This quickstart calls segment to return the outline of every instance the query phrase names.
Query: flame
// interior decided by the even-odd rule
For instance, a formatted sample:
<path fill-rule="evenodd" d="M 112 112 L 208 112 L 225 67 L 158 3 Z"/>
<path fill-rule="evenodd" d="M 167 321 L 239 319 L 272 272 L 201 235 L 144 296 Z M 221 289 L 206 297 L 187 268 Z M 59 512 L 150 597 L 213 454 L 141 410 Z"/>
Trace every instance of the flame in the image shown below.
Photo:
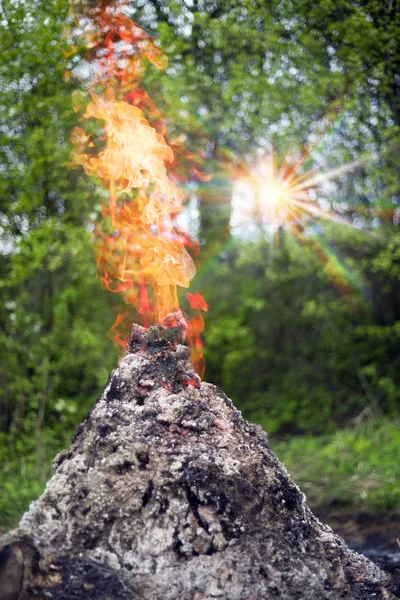
<path fill-rule="evenodd" d="M 186 296 L 192 309 L 196 309 L 196 313 L 188 323 L 187 336 L 191 351 L 191 358 L 192 362 L 200 376 L 203 377 L 205 368 L 205 361 L 203 353 L 203 347 L 201 337 L 201 333 L 204 328 L 204 319 L 200 311 L 208 311 L 208 306 L 201 294 L 197 293 L 193 294 L 187 292 Z"/>
<path fill-rule="evenodd" d="M 82 166 L 87 175 L 96 177 L 108 191 L 108 202 L 102 205 L 103 220 L 94 224 L 94 244 L 97 255 L 97 265 L 103 284 L 109 291 L 121 293 L 126 304 L 133 306 L 142 323 L 147 327 L 155 322 L 171 325 L 171 315 L 176 315 L 172 321 L 181 320 L 177 288 L 188 287 L 196 272 L 193 260 L 186 248 L 196 249 L 197 243 L 175 227 L 175 219 L 183 207 L 183 195 L 170 168 L 177 159 L 172 148 L 165 139 L 165 124 L 154 104 L 139 85 L 146 59 L 159 68 L 166 67 L 166 57 L 153 43 L 147 33 L 131 21 L 125 13 L 129 3 L 103 0 L 98 5 L 73 1 L 71 6 L 76 25 L 88 50 L 86 58 L 91 67 L 88 72 L 90 99 L 82 116 L 89 126 L 75 128 L 71 137 L 75 149 L 72 160 L 73 166 Z M 200 294 L 189 295 L 189 302 L 196 313 L 185 325 L 194 363 L 203 375 L 204 363 L 200 333 L 205 325 L 199 310 L 207 310 L 207 306 Z M 118 316 L 111 332 L 116 345 L 125 346 L 131 321 L 129 310 L 124 309 Z M 201 178 L 201 171 L 193 169 Z"/>

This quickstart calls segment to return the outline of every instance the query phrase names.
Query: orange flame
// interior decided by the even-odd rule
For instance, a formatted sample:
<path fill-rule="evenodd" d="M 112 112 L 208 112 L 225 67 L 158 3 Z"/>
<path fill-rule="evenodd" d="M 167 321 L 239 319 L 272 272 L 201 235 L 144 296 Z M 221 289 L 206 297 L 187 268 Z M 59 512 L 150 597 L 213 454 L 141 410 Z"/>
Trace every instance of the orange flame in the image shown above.
<path fill-rule="evenodd" d="M 172 176 L 170 164 L 175 162 L 174 152 L 165 139 L 165 123 L 151 100 L 139 86 L 145 58 L 159 68 L 166 67 L 166 57 L 153 43 L 147 33 L 131 21 L 124 11 L 130 5 L 126 2 L 101 0 L 96 6 L 90 2 L 72 0 L 71 6 L 76 23 L 88 51 L 86 59 L 91 67 L 88 72 L 91 99 L 87 105 L 82 118 L 97 124 L 94 135 L 79 126 L 74 129 L 71 139 L 74 145 L 73 166 L 82 166 L 87 175 L 97 177 L 108 190 L 109 201 L 102 206 L 103 221 L 96 224 L 94 234 L 98 268 L 104 286 L 112 292 L 120 292 L 128 305 L 133 305 L 145 326 L 155 322 L 167 324 L 169 313 L 179 313 L 178 287 L 188 287 L 195 274 L 195 265 L 185 246 L 196 247 L 196 242 L 178 230 L 173 221 L 182 209 L 183 195 L 175 182 L 180 178 Z M 188 295 L 189 303 L 197 312 L 187 324 L 187 334 L 195 366 L 203 373 L 204 363 L 200 333 L 205 325 L 199 309 L 207 310 L 207 305 L 199 294 Z M 118 345 L 126 345 L 129 324 L 129 311 L 124 310 L 118 316 L 112 330 L 114 342 Z M 193 169 L 201 178 L 201 171 Z"/>

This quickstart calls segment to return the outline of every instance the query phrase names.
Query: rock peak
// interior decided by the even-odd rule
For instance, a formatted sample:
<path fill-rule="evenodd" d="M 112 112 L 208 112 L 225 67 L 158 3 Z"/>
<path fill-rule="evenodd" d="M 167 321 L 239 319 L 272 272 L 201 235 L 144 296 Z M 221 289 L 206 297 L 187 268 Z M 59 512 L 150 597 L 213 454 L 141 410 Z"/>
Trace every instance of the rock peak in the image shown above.
<path fill-rule="evenodd" d="M 19 592 L 1 598 L 71 598 L 173 600 L 305 598 L 310 599 L 389 599 L 395 597 L 389 578 L 367 559 L 352 552 L 329 528 L 318 521 L 306 506 L 305 498 L 268 446 L 266 436 L 261 427 L 247 423 L 221 390 L 208 383 L 201 383 L 188 359 L 187 347 L 182 346 L 179 328 L 156 327 L 147 330 L 135 326 L 127 354 L 111 375 L 102 396 L 75 434 L 71 446 L 54 459 L 54 473 L 43 494 L 23 517 L 19 529 L 2 539 L 3 575 L 12 569 Z"/>

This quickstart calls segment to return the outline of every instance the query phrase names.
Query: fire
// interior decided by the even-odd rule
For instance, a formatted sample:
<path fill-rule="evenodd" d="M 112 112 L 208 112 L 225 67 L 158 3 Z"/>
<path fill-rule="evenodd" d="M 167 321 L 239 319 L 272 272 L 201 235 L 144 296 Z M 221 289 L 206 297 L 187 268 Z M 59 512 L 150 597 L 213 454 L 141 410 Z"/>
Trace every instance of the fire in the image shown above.
<path fill-rule="evenodd" d="M 196 309 L 196 314 L 188 323 L 187 335 L 189 344 L 191 348 L 191 359 L 198 373 L 203 375 L 205 368 L 205 361 L 203 356 L 201 334 L 204 328 L 204 320 L 201 311 L 208 311 L 208 306 L 201 294 L 197 293 L 195 294 L 187 293 L 186 296 L 192 309 Z"/>
<path fill-rule="evenodd" d="M 96 177 L 107 190 L 108 200 L 102 207 L 103 221 L 95 224 L 94 237 L 98 268 L 104 286 L 112 292 L 120 292 L 127 305 L 133 306 L 144 325 L 148 326 L 155 322 L 170 325 L 170 314 L 179 315 L 178 287 L 188 288 L 196 272 L 193 260 L 186 247 L 195 248 L 198 244 L 176 228 L 175 219 L 183 207 L 184 196 L 177 184 L 178 177 L 170 170 L 175 158 L 174 151 L 165 139 L 165 128 L 159 112 L 140 86 L 145 58 L 161 69 L 166 66 L 166 59 L 144 31 L 130 20 L 125 11 L 129 4 L 115 1 L 101 1 L 98 5 L 73 3 L 75 21 L 89 51 L 87 59 L 90 65 L 90 100 L 82 117 L 91 126 L 75 128 L 71 139 L 75 147 L 73 166 L 82 166 L 87 175 Z M 188 342 L 191 348 L 193 362 L 202 376 L 204 370 L 204 361 L 200 334 L 205 325 L 200 310 L 207 310 L 207 306 L 200 294 L 188 295 L 189 302 L 196 313 L 192 319 L 186 322 Z M 131 319 L 130 311 L 125 309 L 118 316 L 112 329 L 114 342 L 125 347 Z"/>

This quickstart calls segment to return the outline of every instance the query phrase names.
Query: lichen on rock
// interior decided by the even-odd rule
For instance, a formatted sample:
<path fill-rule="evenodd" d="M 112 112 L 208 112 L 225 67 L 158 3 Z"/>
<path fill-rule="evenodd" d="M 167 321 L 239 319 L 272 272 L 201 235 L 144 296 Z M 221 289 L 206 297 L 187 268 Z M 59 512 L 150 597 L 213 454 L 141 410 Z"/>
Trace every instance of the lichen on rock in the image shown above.
<path fill-rule="evenodd" d="M 197 378 L 189 361 L 187 348 L 179 343 L 179 332 L 165 332 L 158 326 L 147 331 L 135 327 L 128 353 L 111 375 L 102 395 L 83 424 L 77 429 L 70 447 L 54 459 L 54 474 L 42 495 L 22 518 L 19 528 L 0 540 L 0 582 L 11 581 L 1 599 L 55 598 L 66 600 L 75 598 L 163 600 L 254 599 L 392 599 L 397 593 L 390 578 L 364 557 L 349 550 L 341 539 L 315 518 L 306 505 L 305 498 L 268 446 L 266 436 L 261 427 L 247 423 L 220 389 Z"/>

